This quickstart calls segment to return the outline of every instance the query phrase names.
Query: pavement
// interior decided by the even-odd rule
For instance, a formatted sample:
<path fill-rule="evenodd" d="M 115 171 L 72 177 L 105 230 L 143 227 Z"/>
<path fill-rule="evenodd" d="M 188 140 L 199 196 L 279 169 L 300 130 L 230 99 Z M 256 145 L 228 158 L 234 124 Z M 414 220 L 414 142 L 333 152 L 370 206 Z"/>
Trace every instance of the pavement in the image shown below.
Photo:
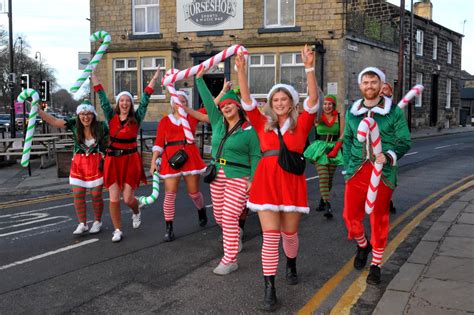
<path fill-rule="evenodd" d="M 386 314 L 428 314 L 432 315 L 443 314 L 472 314 L 474 310 L 473 296 L 474 292 L 474 188 L 460 194 L 459 196 L 429 229 L 406 262 L 402 266 L 397 274 L 388 285 L 385 292 L 377 305 L 373 314 L 379 315 Z"/>

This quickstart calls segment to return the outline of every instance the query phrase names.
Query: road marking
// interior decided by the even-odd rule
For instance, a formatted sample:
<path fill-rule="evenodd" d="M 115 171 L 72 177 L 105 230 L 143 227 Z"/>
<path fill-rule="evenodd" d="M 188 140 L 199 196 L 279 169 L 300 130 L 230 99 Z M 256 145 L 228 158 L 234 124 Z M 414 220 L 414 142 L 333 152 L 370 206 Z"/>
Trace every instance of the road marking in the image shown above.
<path fill-rule="evenodd" d="M 72 193 L 64 193 L 66 194 L 61 194 L 44 197 L 42 197 L 31 199 L 27 199 L 16 201 L 12 201 L 8 202 L 0 203 L 0 209 L 19 207 L 37 203 L 51 201 L 72 198 Z"/>
<path fill-rule="evenodd" d="M 471 181 L 447 193 L 426 208 L 405 226 L 389 243 L 385 250 L 382 265 L 389 259 L 396 249 L 414 229 L 418 226 L 420 222 L 428 216 L 433 210 L 437 208 L 453 196 L 473 186 L 474 186 L 474 180 Z M 349 314 L 354 305 L 365 291 L 367 286 L 366 279 L 369 270 L 365 268 L 358 277 L 347 290 L 335 306 L 331 310 L 330 314 Z"/>
<path fill-rule="evenodd" d="M 10 229 L 13 228 L 26 225 L 29 225 L 41 222 L 48 221 L 60 218 L 63 219 L 70 219 L 69 217 L 63 216 L 55 216 L 51 217 L 47 217 L 40 219 L 32 220 L 28 222 L 25 222 L 17 224 L 11 225 L 4 227 L 0 228 L 0 230 Z"/>
<path fill-rule="evenodd" d="M 333 291 L 339 284 L 353 269 L 353 260 L 355 256 L 352 256 L 343 267 L 320 288 L 316 293 L 298 312 L 298 314 L 313 314 L 315 311 L 322 303 Z M 469 180 L 474 179 L 474 174 L 466 177 L 432 194 L 407 210 L 394 221 L 390 224 L 390 230 L 392 230 L 415 211 L 419 208 L 427 203 L 436 196 L 439 195 L 461 183 Z"/>
<path fill-rule="evenodd" d="M 19 261 L 6 265 L 0 267 L 0 270 L 3 270 L 19 265 L 39 259 L 49 256 L 53 255 L 66 251 L 82 246 L 90 244 L 99 241 L 99 239 L 95 238 L 96 239 L 91 239 L 80 243 L 68 246 L 52 251 L 46 252 L 46 253 L 35 256 Z"/>
<path fill-rule="evenodd" d="M 7 233 L 0 234 L 0 237 L 2 237 L 16 234 L 23 233 L 31 231 L 38 229 L 41 229 L 49 226 L 53 226 L 56 225 L 73 220 L 71 218 L 65 217 L 68 219 L 57 222 L 39 226 L 27 229 L 20 230 Z M 33 236 L 32 234 L 31 236 Z"/>
<path fill-rule="evenodd" d="M 443 146 L 436 147 L 433 149 L 437 150 L 436 149 L 448 148 L 446 147 L 456 146 L 460 144 L 458 143 L 454 143 L 456 144 L 452 144 Z"/>
<path fill-rule="evenodd" d="M 312 176 L 314 177 L 310 177 L 305 180 L 308 181 L 319 178 L 319 176 Z"/>
<path fill-rule="evenodd" d="M 408 156 L 418 154 L 418 152 L 411 152 L 406 154 L 403 156 Z"/>

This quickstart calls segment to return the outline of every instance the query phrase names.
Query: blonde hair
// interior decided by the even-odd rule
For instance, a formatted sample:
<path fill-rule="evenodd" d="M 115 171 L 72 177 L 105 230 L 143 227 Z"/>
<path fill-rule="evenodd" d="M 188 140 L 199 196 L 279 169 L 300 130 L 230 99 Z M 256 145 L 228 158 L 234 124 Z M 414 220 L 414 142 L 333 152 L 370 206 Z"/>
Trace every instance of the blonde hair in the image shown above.
<path fill-rule="evenodd" d="M 274 111 L 272 107 L 272 100 L 274 95 L 278 92 L 282 92 L 286 94 L 291 102 L 291 107 L 288 113 L 289 122 L 290 124 L 288 129 L 291 133 L 296 127 L 296 124 L 299 113 L 298 114 L 297 106 L 294 104 L 292 96 L 288 90 L 283 88 L 276 88 L 273 92 L 269 98 L 269 102 L 265 105 L 264 110 L 269 118 L 265 126 L 264 131 L 271 131 L 279 127 L 279 123 L 278 118 Z"/>

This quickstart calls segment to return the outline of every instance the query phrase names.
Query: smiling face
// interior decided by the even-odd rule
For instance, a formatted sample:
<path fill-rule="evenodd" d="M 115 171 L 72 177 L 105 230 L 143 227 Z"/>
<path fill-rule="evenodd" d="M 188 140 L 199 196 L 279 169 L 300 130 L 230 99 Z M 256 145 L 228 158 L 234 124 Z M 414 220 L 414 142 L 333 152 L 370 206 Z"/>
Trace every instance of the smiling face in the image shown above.
<path fill-rule="evenodd" d="M 84 127 L 90 127 L 93 121 L 94 117 L 94 113 L 93 113 L 89 111 L 84 111 L 80 113 L 78 115 L 81 122 Z"/>
<path fill-rule="evenodd" d="M 387 83 L 382 84 L 381 95 L 388 97 L 392 97 L 393 93 L 391 86 Z"/>
<path fill-rule="evenodd" d="M 335 108 L 334 102 L 333 104 L 331 101 L 327 101 L 325 100 L 323 104 L 323 111 L 325 114 L 329 114 L 332 113 Z"/>
<path fill-rule="evenodd" d="M 238 112 L 238 107 L 236 104 L 229 102 L 223 104 L 221 105 L 220 103 L 219 107 L 224 117 L 224 118 L 228 120 L 233 119 L 239 115 Z"/>
<path fill-rule="evenodd" d="M 293 107 L 292 97 L 283 90 L 279 91 L 275 92 L 271 98 L 271 107 L 277 116 L 287 116 L 292 109 Z"/>
<path fill-rule="evenodd" d="M 132 102 L 129 96 L 125 95 L 121 95 L 118 101 L 119 111 L 120 109 L 120 114 L 127 115 L 128 115 L 129 112 L 132 105 Z"/>
<path fill-rule="evenodd" d="M 369 73 L 367 73 L 363 75 L 361 79 L 361 83 L 359 84 L 360 90 L 362 94 L 366 100 L 372 100 L 376 99 L 379 95 L 381 90 L 382 84 L 381 80 L 380 79 L 377 75 Z"/>

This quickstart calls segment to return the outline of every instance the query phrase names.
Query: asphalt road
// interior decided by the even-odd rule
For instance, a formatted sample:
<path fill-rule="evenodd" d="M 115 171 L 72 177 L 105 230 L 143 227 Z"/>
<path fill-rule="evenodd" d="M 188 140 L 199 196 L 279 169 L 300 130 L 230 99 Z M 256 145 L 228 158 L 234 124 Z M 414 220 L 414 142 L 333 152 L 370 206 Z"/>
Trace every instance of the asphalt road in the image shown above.
<path fill-rule="evenodd" d="M 0 314 L 27 313 L 167 313 L 188 314 L 199 313 L 222 314 L 256 314 L 263 296 L 263 282 L 260 259 L 261 236 L 257 216 L 251 214 L 246 225 L 243 251 L 239 256 L 239 270 L 225 277 L 216 276 L 212 272 L 222 254 L 222 246 L 218 241 L 220 233 L 213 220 L 204 228 L 198 227 L 197 212 L 182 186 L 177 197 L 175 225 L 176 240 L 170 243 L 163 243 L 164 225 L 162 210 L 163 193 L 157 203 L 143 210 L 141 227 L 135 231 L 131 225 L 131 211 L 123 207 L 124 240 L 119 243 L 111 243 L 112 224 L 106 210 L 104 214 L 104 227 L 100 234 L 77 237 L 71 235 L 77 224 L 71 199 L 50 196 L 50 200 L 34 200 L 14 205 L 0 205 Z M 295 313 L 335 274 L 341 269 L 354 254 L 355 245 L 346 239 L 346 232 L 341 216 L 343 196 L 343 178 L 338 170 L 332 195 L 335 218 L 329 222 L 319 213 L 312 211 L 302 219 L 300 230 L 300 249 L 298 258 L 299 286 L 286 286 L 284 279 L 284 256 L 282 250 L 276 285 L 281 306 L 278 313 Z M 474 173 L 474 134 L 466 133 L 418 140 L 413 142 L 412 150 L 400 162 L 399 187 L 393 196 L 397 211 L 392 220 L 427 196 L 466 176 Z M 313 210 L 319 200 L 318 181 L 314 167 L 308 166 L 306 172 L 310 205 Z M 201 184 L 206 203 L 210 205 L 209 186 Z M 338 299 L 337 291 L 325 304 L 327 310 Z M 150 194 L 150 185 L 139 189 L 137 196 Z M 207 212 L 211 219 L 211 207 Z M 88 216 L 92 220 L 92 209 Z"/>

